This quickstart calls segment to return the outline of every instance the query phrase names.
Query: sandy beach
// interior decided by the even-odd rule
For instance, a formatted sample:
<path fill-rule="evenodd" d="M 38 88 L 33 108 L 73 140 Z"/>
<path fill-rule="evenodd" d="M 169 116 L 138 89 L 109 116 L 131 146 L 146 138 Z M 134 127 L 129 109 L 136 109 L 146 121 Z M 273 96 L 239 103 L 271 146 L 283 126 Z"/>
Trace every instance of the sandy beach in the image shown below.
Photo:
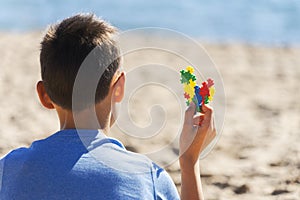
<path fill-rule="evenodd" d="M 273 47 L 251 46 L 243 44 L 213 44 L 200 41 L 216 64 L 223 80 L 226 97 L 226 117 L 221 137 L 214 149 L 205 159 L 201 160 L 201 172 L 205 198 L 210 200 L 223 199 L 237 200 L 242 199 L 250 200 L 271 199 L 284 199 L 295 200 L 300 198 L 300 100 L 300 95 L 298 87 L 300 83 L 300 48 L 290 47 Z M 0 157 L 19 147 L 27 147 L 35 140 L 45 138 L 58 130 L 59 126 L 55 113 L 44 109 L 39 103 L 35 90 L 35 85 L 39 78 L 39 43 L 42 36 L 41 32 L 19 34 L 15 33 L 0 33 L 0 58 L 1 62 L 0 71 L 0 106 L 1 110 L 0 119 L 1 123 L 0 134 Z M 123 141 L 125 145 L 135 151 L 144 153 L 153 148 L 160 148 L 159 140 L 163 143 L 171 137 L 175 137 L 173 133 L 181 126 L 177 123 L 181 113 L 177 108 L 178 104 L 171 102 L 164 102 L 164 91 L 156 88 L 150 88 L 145 98 L 148 99 L 149 106 L 158 99 L 162 100 L 165 109 L 172 112 L 168 114 L 165 129 L 166 134 L 156 136 L 142 145 L 135 140 L 118 134 L 118 128 L 112 128 L 112 135 Z M 137 53 L 124 59 L 124 65 L 135 67 L 147 59 L 165 60 L 177 67 L 182 64 L 161 53 L 152 54 L 148 58 Z M 146 125 L 149 121 L 147 113 L 143 114 L 143 106 L 138 99 L 132 108 L 131 117 L 139 124 Z M 175 162 L 167 168 L 180 192 L 180 170 L 177 162 Z M 128 44 L 146 43 L 150 40 L 140 35 L 127 40 Z M 171 42 L 173 47 L 184 50 L 188 49 L 185 44 L 173 39 Z M 154 113 L 155 119 L 159 121 L 162 116 Z M 156 42 L 164 44 L 165 40 L 156 38 Z M 147 73 L 137 78 L 142 80 L 147 78 Z M 161 159 L 167 158 L 172 155 L 164 154 Z M 189 48 L 190 53 L 198 53 Z M 140 115 L 147 116 L 141 120 Z M 176 92 L 180 92 L 181 88 Z"/>

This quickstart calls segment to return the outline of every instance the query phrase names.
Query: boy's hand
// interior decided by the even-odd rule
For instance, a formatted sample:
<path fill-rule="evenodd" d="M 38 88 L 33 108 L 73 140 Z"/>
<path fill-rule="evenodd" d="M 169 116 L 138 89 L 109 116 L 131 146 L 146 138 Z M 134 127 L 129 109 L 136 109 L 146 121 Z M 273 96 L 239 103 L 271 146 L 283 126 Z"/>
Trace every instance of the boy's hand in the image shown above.
<path fill-rule="evenodd" d="M 180 138 L 180 159 L 179 159 L 181 167 L 191 167 L 195 166 L 199 158 L 200 154 L 203 150 L 213 139 L 216 135 L 216 131 L 214 123 L 213 114 L 213 110 L 210 106 L 203 104 L 202 107 L 202 113 L 195 114 L 196 109 L 196 105 L 192 102 L 185 112 L 185 118 Z"/>

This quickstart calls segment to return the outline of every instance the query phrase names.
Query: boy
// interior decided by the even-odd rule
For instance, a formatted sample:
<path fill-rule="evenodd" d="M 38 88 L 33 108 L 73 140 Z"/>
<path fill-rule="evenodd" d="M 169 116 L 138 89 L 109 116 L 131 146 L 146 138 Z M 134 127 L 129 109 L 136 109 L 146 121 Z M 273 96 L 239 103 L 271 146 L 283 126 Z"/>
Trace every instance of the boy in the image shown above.
<path fill-rule="evenodd" d="M 174 184 L 166 172 L 144 156 L 127 151 L 121 143 L 115 139 L 106 137 L 114 120 L 113 110 L 116 103 L 121 101 L 124 93 L 125 75 L 120 69 L 120 57 L 117 45 L 113 38 L 116 32 L 115 28 L 93 15 L 84 15 L 80 14 L 64 20 L 60 23 L 49 28 L 41 44 L 40 60 L 42 80 L 37 83 L 37 90 L 40 101 L 44 107 L 56 110 L 60 123 L 60 131 L 43 140 L 36 141 L 28 148 L 21 148 L 11 152 L 0 161 L 0 200 L 53 199 L 92 199 L 180 199 Z M 180 140 L 180 160 L 182 183 L 181 199 L 203 199 L 200 178 L 198 156 L 215 135 L 215 131 L 211 108 L 203 105 L 203 114 L 194 117 L 196 106 L 192 103 L 185 113 L 185 119 Z M 102 76 L 97 84 L 94 98 L 90 98 L 87 90 L 94 85 L 91 76 L 100 72 Z M 78 86 L 76 80 L 83 62 L 90 73 Z M 73 97 L 77 87 L 79 96 Z M 93 120 L 95 115 L 97 120 Z"/>

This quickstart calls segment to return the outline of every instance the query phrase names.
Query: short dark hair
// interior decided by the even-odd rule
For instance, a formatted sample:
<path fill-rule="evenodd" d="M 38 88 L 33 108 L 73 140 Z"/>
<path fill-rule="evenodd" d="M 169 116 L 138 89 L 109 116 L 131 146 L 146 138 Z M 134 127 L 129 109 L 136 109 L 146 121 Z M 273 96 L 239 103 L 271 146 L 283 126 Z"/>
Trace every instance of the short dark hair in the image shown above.
<path fill-rule="evenodd" d="M 84 60 L 89 54 L 93 50 L 97 47 L 100 47 L 104 51 L 104 55 L 98 55 L 97 61 L 94 66 L 96 70 L 105 67 L 105 69 L 98 83 L 94 102 L 84 102 L 76 107 L 80 109 L 87 107 L 87 104 L 100 102 L 102 100 L 106 97 L 109 91 L 109 87 L 113 76 L 119 67 L 120 63 L 119 49 L 113 37 L 117 32 L 116 28 L 112 26 L 108 23 L 92 14 L 79 14 L 66 19 L 59 23 L 51 26 L 47 31 L 41 43 L 40 61 L 41 69 L 41 76 L 47 93 L 52 101 L 58 105 L 66 109 L 72 110 L 72 96 L 74 83 L 79 69 Z"/>

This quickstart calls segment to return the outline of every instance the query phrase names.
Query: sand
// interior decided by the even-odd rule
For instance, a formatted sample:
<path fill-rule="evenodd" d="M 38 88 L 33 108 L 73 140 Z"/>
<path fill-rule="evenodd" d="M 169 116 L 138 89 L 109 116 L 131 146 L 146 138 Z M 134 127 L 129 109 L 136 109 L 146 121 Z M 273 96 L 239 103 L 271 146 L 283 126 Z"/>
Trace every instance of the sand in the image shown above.
<path fill-rule="evenodd" d="M 214 149 L 205 159 L 201 160 L 201 170 L 205 199 L 300 199 L 300 149 L 299 145 L 300 137 L 300 94 L 298 88 L 300 81 L 300 48 L 284 47 L 271 47 L 253 46 L 242 44 L 213 44 L 200 41 L 216 64 L 223 80 L 226 96 L 226 118 L 221 137 Z M 39 44 L 42 32 L 20 34 L 14 33 L 0 33 L 0 58 L 1 62 L 0 73 L 0 93 L 1 97 L 0 106 L 1 110 L 0 119 L 1 123 L 0 134 L 0 157 L 14 149 L 23 146 L 28 146 L 35 140 L 44 138 L 56 132 L 59 128 L 55 113 L 44 109 L 39 103 L 35 90 L 36 81 L 39 80 Z M 148 153 L 163 147 L 175 138 L 180 126 L 182 111 L 181 103 L 176 102 L 176 95 L 181 97 L 181 87 L 172 94 L 158 85 L 147 88 L 147 93 L 136 91 L 137 95 L 131 100 L 135 103 L 130 105 L 130 118 L 139 126 L 146 126 L 154 122 L 155 126 L 163 126 L 160 122 L 165 120 L 162 133 L 145 139 L 140 143 L 138 139 L 120 134 L 117 126 L 112 129 L 112 135 L 123 141 L 130 149 L 143 153 Z M 143 64 L 147 60 L 165 60 L 168 65 L 181 66 L 185 64 L 157 51 L 146 56 L 145 52 L 126 56 L 124 60 L 124 65 L 127 70 Z M 177 161 L 169 165 L 172 152 L 161 154 L 161 161 L 167 160 L 166 167 L 180 191 L 180 172 Z M 166 41 L 173 47 L 189 54 L 197 54 L 196 50 L 191 47 L 187 50 L 187 45 L 175 39 L 168 40 L 155 38 L 156 42 L 163 45 Z M 129 39 L 125 45 L 141 44 L 151 42 L 151 37 L 137 36 Z M 147 109 L 156 103 L 158 100 L 166 112 L 158 109 L 149 114 Z M 149 73 L 140 74 L 131 85 L 149 78 Z M 168 80 L 163 72 L 156 79 L 167 85 Z M 170 149 L 176 153 L 176 145 Z M 137 98 L 142 96 L 146 101 Z"/>

